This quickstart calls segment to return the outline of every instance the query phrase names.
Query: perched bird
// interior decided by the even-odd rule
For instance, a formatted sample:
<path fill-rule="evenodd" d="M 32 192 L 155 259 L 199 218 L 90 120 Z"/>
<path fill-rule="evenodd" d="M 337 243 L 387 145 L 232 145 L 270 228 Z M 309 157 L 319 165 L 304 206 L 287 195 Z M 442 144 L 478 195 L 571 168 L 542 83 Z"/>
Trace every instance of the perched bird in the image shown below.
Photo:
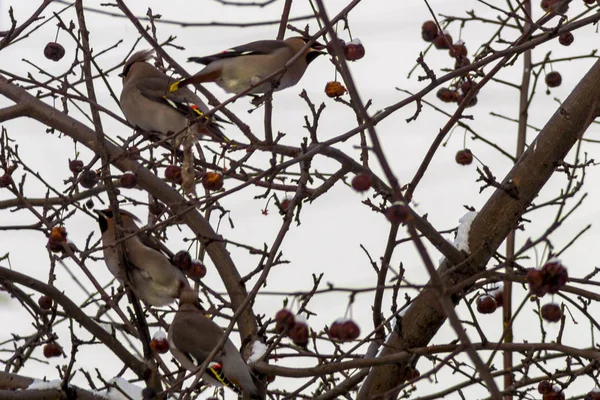
<path fill-rule="evenodd" d="M 171 303 L 180 296 L 183 289 L 189 288 L 189 284 L 183 272 L 171 263 L 169 259 L 160 249 L 158 240 L 145 234 L 141 233 L 131 236 L 132 233 L 139 232 L 140 228 L 135 221 L 139 221 L 134 215 L 124 210 L 120 210 L 121 220 L 123 225 L 125 240 L 126 257 L 129 263 L 126 270 L 121 267 L 118 251 L 115 245 L 115 223 L 111 209 L 105 210 L 93 210 L 98 216 L 98 221 L 102 235 L 103 250 L 105 263 L 110 271 L 121 283 L 128 282 L 136 295 L 141 299 L 154 306 L 163 306 Z"/>
<path fill-rule="evenodd" d="M 192 57 L 187 60 L 205 65 L 204 69 L 189 78 L 176 82 L 171 86 L 170 90 L 176 93 L 185 85 L 209 82 L 214 82 L 226 91 L 237 94 L 246 90 L 271 74 L 279 70 L 303 48 L 309 39 L 301 37 L 294 37 L 284 40 L 268 40 L 258 41 L 232 48 L 216 54 L 204 57 Z M 293 62 L 278 80 L 278 85 L 273 89 L 277 91 L 293 86 L 300 80 L 310 63 L 320 55 L 325 54 L 322 50 L 326 47 L 318 43 L 314 43 L 303 55 Z M 270 82 L 266 82 L 254 88 L 248 93 L 265 93 L 271 90 L 274 85 Z"/>
<path fill-rule="evenodd" d="M 201 311 L 197 307 L 197 299 L 193 291 L 186 289 L 181 293 L 179 308 L 170 326 L 168 333 L 168 340 L 171 352 L 186 370 L 194 371 L 203 363 L 224 335 L 224 331 Z M 215 356 L 203 375 L 204 380 L 211 385 L 226 386 L 238 393 L 245 392 L 253 399 L 264 399 L 264 391 L 257 389 L 264 387 L 252 374 L 240 353 L 231 340 L 227 339 L 225 343 Z"/>
<path fill-rule="evenodd" d="M 144 50 L 135 53 L 127 60 L 120 75 L 123 81 L 123 86 L 120 97 L 120 104 L 125 117 L 129 123 L 147 132 L 163 134 L 182 132 L 189 125 L 190 119 L 202 116 L 209 110 L 202 100 L 189 89 L 183 88 L 175 93 L 170 92 L 169 87 L 175 80 L 147 62 L 153 57 L 153 50 Z M 212 118 L 194 124 L 192 128 L 194 133 L 212 136 L 222 141 L 227 139 Z"/>

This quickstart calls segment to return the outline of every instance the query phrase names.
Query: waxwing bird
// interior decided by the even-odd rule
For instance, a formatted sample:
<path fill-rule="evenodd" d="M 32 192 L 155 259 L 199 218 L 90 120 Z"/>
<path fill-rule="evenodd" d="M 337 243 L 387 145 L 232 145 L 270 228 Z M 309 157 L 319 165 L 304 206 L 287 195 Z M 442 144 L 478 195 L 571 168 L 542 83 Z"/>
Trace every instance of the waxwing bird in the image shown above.
<path fill-rule="evenodd" d="M 294 37 L 284 40 L 266 40 L 253 42 L 229 49 L 217 54 L 204 57 L 192 57 L 187 60 L 205 65 L 206 67 L 196 74 L 188 78 L 175 83 L 171 87 L 171 91 L 177 92 L 182 87 L 189 84 L 195 84 L 207 82 L 214 82 L 228 92 L 238 94 L 255 85 L 263 79 L 282 68 L 290 60 L 305 46 L 309 39 L 301 37 Z M 301 79 L 309 64 L 321 54 L 326 54 L 321 50 L 326 47 L 318 43 L 314 43 L 305 53 L 289 66 L 282 76 L 273 78 L 279 83 L 274 89 L 272 82 L 266 82 L 252 89 L 249 93 L 266 93 L 272 89 L 278 91 L 295 85 Z"/>
<path fill-rule="evenodd" d="M 197 307 L 197 298 L 192 289 L 186 289 L 181 293 L 179 308 L 168 331 L 168 340 L 171 352 L 184 368 L 194 372 L 206 359 L 224 335 L 224 331 L 201 311 Z M 227 339 L 225 343 L 215 356 L 203 375 L 204 380 L 211 385 L 220 386 L 226 386 L 239 393 L 244 390 L 252 399 L 265 399 L 265 394 L 257 388 L 264 387 L 252 374 L 240 353 L 231 340 Z"/>
<path fill-rule="evenodd" d="M 98 221 L 102 235 L 103 250 L 105 263 L 110 271 L 121 283 L 128 282 L 135 294 L 141 299 L 153 306 L 163 306 L 171 303 L 178 298 L 184 288 L 189 288 L 189 284 L 183 272 L 171 263 L 168 257 L 161 251 L 156 239 L 140 232 L 140 228 L 135 221 L 140 221 L 132 214 L 123 210 L 119 210 L 124 231 L 125 241 L 126 257 L 129 263 L 127 270 L 121 267 L 118 251 L 115 245 L 115 223 L 112 210 L 93 210 L 98 216 Z M 139 233 L 132 236 L 135 231 Z"/>
<path fill-rule="evenodd" d="M 209 109 L 200 98 L 187 88 L 183 88 L 175 93 L 169 92 L 169 87 L 175 80 L 170 77 L 148 62 L 153 56 L 153 50 L 144 50 L 135 53 L 127 60 L 120 75 L 123 80 L 123 86 L 120 97 L 120 106 L 128 122 L 136 127 L 148 132 L 158 133 L 164 135 L 181 132 L 189 126 L 191 119 L 203 116 Z M 195 133 L 201 135 L 209 135 L 221 141 L 228 141 L 218 126 L 214 121 L 214 117 L 194 124 L 190 129 Z"/>

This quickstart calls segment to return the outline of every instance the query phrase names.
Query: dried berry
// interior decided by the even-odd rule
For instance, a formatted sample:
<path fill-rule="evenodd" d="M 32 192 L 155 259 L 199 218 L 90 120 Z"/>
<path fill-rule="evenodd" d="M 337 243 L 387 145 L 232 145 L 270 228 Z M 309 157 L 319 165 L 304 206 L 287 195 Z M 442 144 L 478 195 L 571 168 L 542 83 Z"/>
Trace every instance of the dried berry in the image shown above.
<path fill-rule="evenodd" d="M 564 46 L 569 46 L 573 43 L 574 39 L 574 37 L 572 33 L 570 32 L 564 32 L 559 35 L 559 43 Z"/>
<path fill-rule="evenodd" d="M 344 48 L 345 56 L 346 60 L 351 61 L 355 61 L 360 59 L 364 57 L 365 53 L 365 49 L 360 40 L 359 39 L 355 39 L 350 42 L 346 44 Z"/>
<path fill-rule="evenodd" d="M 54 42 L 50 42 L 48 43 L 47 43 L 44 49 L 44 55 L 46 58 L 51 60 L 57 62 L 64 57 L 65 53 L 65 50 L 63 46 L 58 43 Z"/>
<path fill-rule="evenodd" d="M 385 214 L 387 219 L 392 223 L 405 223 L 409 217 L 410 213 L 408 208 L 404 202 L 396 202 L 391 206 L 386 209 Z"/>
<path fill-rule="evenodd" d="M 584 400 L 600 400 L 600 390 L 598 390 L 598 388 L 595 389 L 589 392 L 585 395 Z"/>
<path fill-rule="evenodd" d="M 450 34 L 444 32 L 443 34 L 439 34 L 434 38 L 432 42 L 436 49 L 449 49 L 453 42 L 453 40 Z"/>
<path fill-rule="evenodd" d="M 369 175 L 365 174 L 357 174 L 352 180 L 351 185 L 354 190 L 361 192 L 368 190 L 371 186 L 371 179 Z"/>
<path fill-rule="evenodd" d="M 343 342 L 347 341 L 351 341 L 357 339 L 360 334 L 360 329 L 355 322 L 351 320 L 347 320 L 342 323 L 339 329 L 339 340 Z"/>
<path fill-rule="evenodd" d="M 80 182 L 79 182 L 81 186 L 87 189 L 91 189 L 92 188 L 97 184 L 98 180 L 98 176 L 96 172 L 92 170 L 88 170 L 88 171 L 83 172 L 81 176 Z"/>
<path fill-rule="evenodd" d="M 544 394 L 549 393 L 553 391 L 553 387 L 552 383 L 546 380 L 539 382 L 537 390 L 540 394 Z"/>
<path fill-rule="evenodd" d="M 549 322 L 556 322 L 560 321 L 562 317 L 562 313 L 560 308 L 557 304 L 551 303 L 547 304 L 545 304 L 541 309 L 541 315 L 543 319 Z"/>
<path fill-rule="evenodd" d="M 473 156 L 472 152 L 468 149 L 462 149 L 464 150 L 460 150 L 456 153 L 455 160 L 458 164 L 463 165 L 469 165 L 471 164 L 473 160 Z"/>
<path fill-rule="evenodd" d="M 467 66 L 470 65 L 470 59 L 467 57 L 457 57 L 455 62 L 454 69 L 456 70 Z"/>
<path fill-rule="evenodd" d="M 14 183 L 11 175 L 7 173 L 6 173 L 1 176 L 0 177 L 0 188 L 4 188 L 8 187 Z"/>
<path fill-rule="evenodd" d="M 478 101 L 478 100 L 476 96 L 472 96 L 468 103 L 468 104 L 465 105 L 465 107 L 472 107 L 476 105 Z M 460 106 L 462 103 L 465 99 L 465 95 L 461 94 L 460 94 L 457 99 L 457 102 Z"/>
<path fill-rule="evenodd" d="M 546 75 L 545 81 L 548 87 L 557 87 L 561 85 L 562 81 L 562 77 L 560 73 L 555 71 L 552 71 Z"/>
<path fill-rule="evenodd" d="M 559 290 L 565 286 L 568 280 L 568 273 L 566 269 L 559 260 L 554 259 L 549 261 L 543 266 L 541 271 L 543 276 L 544 284 L 547 285 L 547 292 L 553 294 L 557 293 Z"/>
<path fill-rule="evenodd" d="M 326 84 L 325 91 L 325 93 L 328 97 L 333 98 L 341 96 L 347 92 L 346 88 L 339 82 L 335 81 L 331 81 Z"/>
<path fill-rule="evenodd" d="M 44 344 L 43 351 L 44 357 L 49 358 L 57 357 L 62 355 L 63 351 L 62 352 L 62 347 L 58 344 L 54 342 L 52 342 L 45 345 Z"/>
<path fill-rule="evenodd" d="M 564 392 L 560 391 L 557 391 L 555 387 L 552 392 L 547 393 L 543 395 L 542 400 L 564 400 L 565 398 Z"/>
<path fill-rule="evenodd" d="M 475 85 L 475 82 L 474 82 L 467 80 L 461 85 L 460 89 L 462 93 L 466 95 Z"/>
<path fill-rule="evenodd" d="M 49 296 L 43 295 L 39 297 L 38 302 L 39 307 L 43 310 L 50 310 L 52 307 L 53 303 L 52 299 Z"/>
<path fill-rule="evenodd" d="M 450 88 L 441 88 L 437 91 L 436 96 L 442 101 L 448 103 L 457 101 L 459 94 L 457 91 L 449 89 Z"/>
<path fill-rule="evenodd" d="M 287 198 L 280 202 L 278 206 L 279 206 L 280 214 L 284 215 L 286 214 L 291 203 L 291 199 Z"/>
<path fill-rule="evenodd" d="M 154 201 L 148 205 L 149 212 L 156 216 L 161 215 L 166 209 L 166 207 L 164 203 L 160 202 L 156 200 Z"/>
<path fill-rule="evenodd" d="M 453 44 L 450 50 L 449 51 L 450 56 L 453 58 L 466 57 L 468 53 L 466 46 L 462 42 L 458 42 L 454 44 Z"/>
<path fill-rule="evenodd" d="M 477 300 L 477 309 L 479 313 L 484 314 L 489 314 L 493 313 L 497 309 L 497 305 L 496 300 L 492 296 L 485 294 L 486 295 L 481 295 Z"/>
<path fill-rule="evenodd" d="M 431 21 L 426 21 L 422 26 L 422 37 L 424 41 L 429 42 L 433 41 L 438 35 L 438 28 L 435 22 L 430 20 Z"/>
<path fill-rule="evenodd" d="M 335 320 L 329 328 L 327 333 L 330 338 L 334 340 L 338 340 L 340 337 L 340 330 L 342 325 L 344 321 L 342 320 Z"/>
<path fill-rule="evenodd" d="M 169 351 L 169 344 L 167 339 L 166 338 L 160 339 L 153 338 L 150 343 L 150 348 L 154 351 L 158 353 L 163 354 Z"/>
<path fill-rule="evenodd" d="M 172 263 L 177 267 L 184 272 L 188 271 L 191 268 L 192 264 L 192 260 L 191 256 L 188 251 L 183 250 L 178 252 L 173 256 Z"/>
<path fill-rule="evenodd" d="M 134 188 L 137 184 L 137 175 L 130 171 L 128 171 L 121 176 L 119 180 L 121 186 L 125 188 Z"/>
<path fill-rule="evenodd" d="M 303 322 L 295 322 L 293 326 L 288 330 L 288 336 L 292 339 L 293 343 L 299 346 L 304 347 L 308 344 L 309 336 L 309 332 L 307 324 Z"/>
<path fill-rule="evenodd" d="M 191 278 L 200 279 L 202 279 L 205 275 L 206 277 L 207 270 L 204 264 L 202 263 L 198 260 L 192 260 L 191 266 L 190 267 L 186 272 L 187 276 Z"/>
<path fill-rule="evenodd" d="M 335 53 L 333 42 L 334 41 L 329 41 L 326 47 L 328 53 L 333 56 Z M 338 39 L 338 42 L 342 48 L 343 50 L 346 44 L 344 40 L 340 39 Z"/>
<path fill-rule="evenodd" d="M 222 173 L 209 171 L 210 172 L 206 172 L 202 178 L 202 184 L 205 189 L 214 191 L 222 189 L 224 181 Z"/>
<path fill-rule="evenodd" d="M 57 226 L 53 228 L 52 229 L 50 235 L 50 240 L 52 240 L 58 242 L 66 242 L 67 240 L 67 236 L 68 234 L 65 227 L 61 226 Z"/>
<path fill-rule="evenodd" d="M 492 295 L 496 301 L 498 307 L 503 307 L 504 303 L 504 291 L 502 288 L 492 292 Z"/>
<path fill-rule="evenodd" d="M 170 165 L 166 167 L 165 172 L 165 177 L 166 181 L 173 183 L 180 184 L 182 183 L 181 167 L 174 165 Z"/>
<path fill-rule="evenodd" d="M 77 174 L 83 171 L 84 165 L 83 161 L 79 160 L 69 160 L 69 168 L 72 173 Z"/>
<path fill-rule="evenodd" d="M 275 316 L 275 323 L 276 321 L 275 331 L 278 333 L 283 333 L 287 328 L 288 332 L 295 324 L 295 318 L 292 312 L 285 308 L 278 311 Z"/>
<path fill-rule="evenodd" d="M 94 203 L 92 199 L 88 199 L 85 204 L 86 208 L 89 210 L 93 209 L 94 207 Z"/>
<path fill-rule="evenodd" d="M 560 0 L 542 0 L 541 3 L 541 7 L 544 11 L 548 12 L 552 11 L 558 14 L 563 14 L 567 12 L 569 7 L 568 5 L 568 1 Z"/>

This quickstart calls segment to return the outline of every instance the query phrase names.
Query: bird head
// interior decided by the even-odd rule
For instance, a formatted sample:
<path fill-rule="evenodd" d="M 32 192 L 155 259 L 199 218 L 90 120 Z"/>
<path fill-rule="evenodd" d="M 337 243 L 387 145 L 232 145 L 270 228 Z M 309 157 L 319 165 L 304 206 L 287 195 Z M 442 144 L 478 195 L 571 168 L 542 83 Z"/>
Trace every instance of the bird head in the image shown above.
<path fill-rule="evenodd" d="M 313 61 L 319 56 L 327 53 L 322 51 L 327 47 L 318 42 L 314 42 L 310 48 L 306 50 L 305 57 L 307 64 L 309 64 Z M 299 50 L 307 44 L 311 39 L 310 37 L 301 37 L 299 36 L 286 39 L 287 42 L 291 44 L 294 49 L 297 45 L 297 50 Z"/>
<path fill-rule="evenodd" d="M 144 62 L 148 61 L 154 57 L 154 50 L 142 50 L 135 53 L 125 62 L 122 73 L 119 74 L 119 76 L 126 80 L 130 72 L 133 65 L 138 62 Z"/>
<path fill-rule="evenodd" d="M 103 233 L 110 229 L 114 229 L 114 215 L 112 209 L 97 210 L 97 209 L 93 211 L 98 215 L 97 219 L 101 232 Z M 122 222 L 125 227 L 133 225 L 135 226 L 135 221 L 140 222 L 139 218 L 138 218 L 133 214 L 127 211 L 123 210 L 119 210 Z"/>

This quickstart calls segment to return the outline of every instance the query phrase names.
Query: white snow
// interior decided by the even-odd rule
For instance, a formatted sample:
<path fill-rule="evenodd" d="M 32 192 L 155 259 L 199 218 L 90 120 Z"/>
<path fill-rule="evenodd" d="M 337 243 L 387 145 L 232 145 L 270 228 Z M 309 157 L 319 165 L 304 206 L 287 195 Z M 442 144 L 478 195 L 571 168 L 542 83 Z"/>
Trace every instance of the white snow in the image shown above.
<path fill-rule="evenodd" d="M 456 248 L 463 251 L 470 252 L 469 247 L 469 233 L 471 225 L 473 221 L 477 215 L 477 212 L 469 212 L 459 219 L 460 226 L 459 224 L 458 228 L 457 233 L 454 243 Z"/>
<path fill-rule="evenodd" d="M 120 388 L 122 392 L 117 388 L 111 386 L 107 391 L 103 391 L 99 393 L 101 395 L 105 397 L 110 400 L 130 400 L 128 399 L 137 400 L 143 400 L 142 392 L 143 388 L 141 388 L 129 382 L 125 378 L 117 377 L 110 380 L 109 383 L 114 384 Z M 127 393 L 128 398 L 121 392 Z"/>
<path fill-rule="evenodd" d="M 58 379 L 49 381 L 45 381 L 36 379 L 34 379 L 27 389 L 30 390 L 40 390 L 55 389 L 59 389 L 61 388 L 62 380 Z"/>
<path fill-rule="evenodd" d="M 349 44 L 357 45 L 361 44 L 361 43 L 360 39 L 356 38 L 353 39 L 353 40 L 348 43 Z"/>
<path fill-rule="evenodd" d="M 294 316 L 294 318 L 295 322 L 302 323 L 306 323 L 306 318 L 302 315 L 298 315 L 298 314 Z"/>
<path fill-rule="evenodd" d="M 153 339 L 159 340 L 163 340 L 167 339 L 167 336 L 165 332 L 161 330 L 158 331 L 153 334 Z"/>
<path fill-rule="evenodd" d="M 248 359 L 248 363 L 254 363 L 258 361 L 265 353 L 267 349 L 267 346 L 263 343 L 258 340 L 257 340 L 253 343 L 252 348 L 252 352 L 249 358 Z"/>
<path fill-rule="evenodd" d="M 598 388 L 597 386 L 595 387 L 590 391 L 595 392 L 600 392 L 600 388 Z"/>

